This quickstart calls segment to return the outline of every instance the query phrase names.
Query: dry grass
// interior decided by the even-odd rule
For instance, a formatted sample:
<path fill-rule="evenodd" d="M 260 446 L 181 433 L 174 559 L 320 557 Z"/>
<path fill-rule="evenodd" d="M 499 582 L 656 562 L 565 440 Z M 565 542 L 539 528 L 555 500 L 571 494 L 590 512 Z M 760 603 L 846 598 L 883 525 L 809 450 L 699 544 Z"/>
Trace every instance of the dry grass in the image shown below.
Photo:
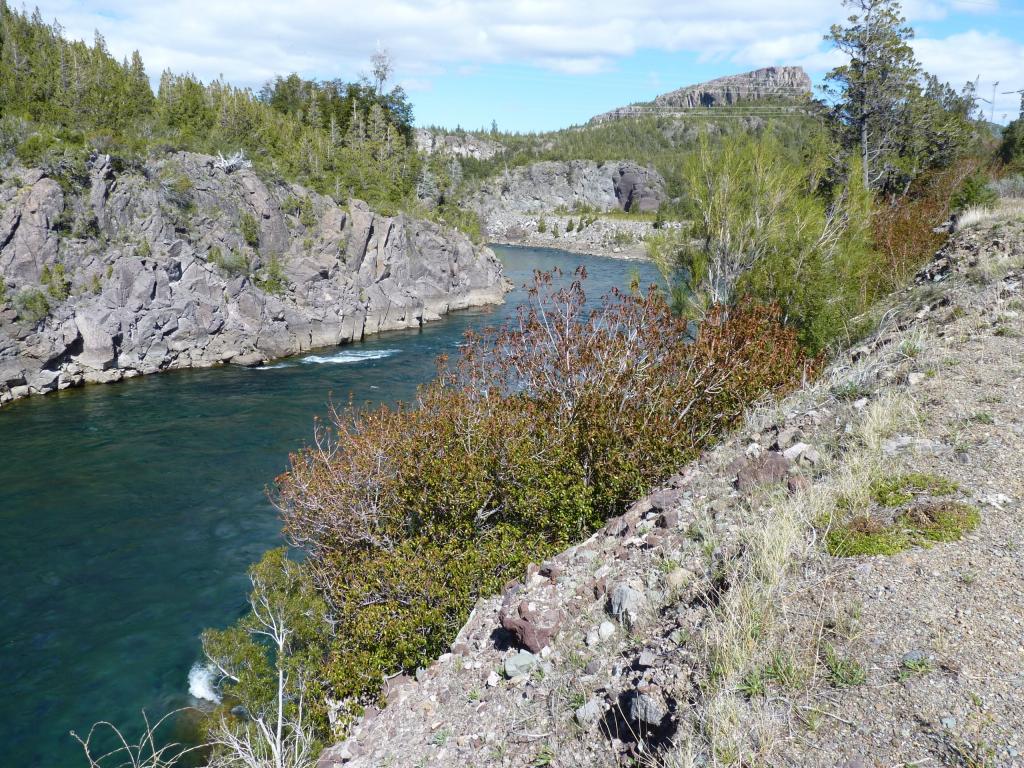
<path fill-rule="evenodd" d="M 872 482 L 882 475 L 882 443 L 898 431 L 914 428 L 918 421 L 917 410 L 908 394 L 880 396 L 864 410 L 842 447 L 844 454 L 828 466 L 820 482 L 793 496 L 768 493 L 755 501 L 740 558 L 730 575 L 731 588 L 724 594 L 711 621 L 692 647 L 704 668 L 705 679 L 699 704 L 692 709 L 689 733 L 681 728 L 678 747 L 662 759 L 662 766 L 690 766 L 696 761 L 713 766 L 765 764 L 770 761 L 773 746 L 781 736 L 782 722 L 770 715 L 767 707 L 753 706 L 744 694 L 750 675 L 784 659 L 792 674 L 780 683 L 790 688 L 799 687 L 812 677 L 817 660 L 827 657 L 820 632 L 812 639 L 785 631 L 778 611 L 788 574 L 798 564 L 816 556 L 818 527 L 831 521 L 841 501 L 848 508 L 867 507 Z M 914 336 L 913 345 L 925 345 L 925 338 Z M 767 410 L 793 405 L 788 402 Z M 794 716 L 800 716 L 794 703 Z"/>
<path fill-rule="evenodd" d="M 966 209 L 958 218 L 956 224 L 957 231 L 977 226 L 990 221 L 1019 219 L 1024 221 L 1024 199 L 1009 198 L 1000 200 L 996 206 L 992 207 L 977 206 Z"/>

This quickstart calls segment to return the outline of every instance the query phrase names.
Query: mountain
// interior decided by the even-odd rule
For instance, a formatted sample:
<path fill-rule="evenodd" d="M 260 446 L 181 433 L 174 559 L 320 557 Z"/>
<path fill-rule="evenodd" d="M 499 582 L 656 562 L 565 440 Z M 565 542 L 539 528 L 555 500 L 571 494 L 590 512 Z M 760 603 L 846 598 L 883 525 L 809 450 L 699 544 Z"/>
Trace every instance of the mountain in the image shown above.
<path fill-rule="evenodd" d="M 615 109 L 592 118 L 589 123 L 594 124 L 631 117 L 703 108 L 713 108 L 751 102 L 801 101 L 812 96 L 812 82 L 802 67 L 783 66 L 764 68 L 749 72 L 718 78 L 704 83 L 688 86 L 657 96 L 652 102 L 638 103 Z"/>

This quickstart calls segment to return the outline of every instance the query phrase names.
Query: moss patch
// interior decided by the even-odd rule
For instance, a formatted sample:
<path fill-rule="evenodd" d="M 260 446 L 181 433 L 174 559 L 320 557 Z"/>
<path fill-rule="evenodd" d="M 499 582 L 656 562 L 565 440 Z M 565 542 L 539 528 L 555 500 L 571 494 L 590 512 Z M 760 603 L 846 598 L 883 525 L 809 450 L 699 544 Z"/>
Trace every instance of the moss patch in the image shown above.
<path fill-rule="evenodd" d="M 888 478 L 874 481 L 871 487 L 871 494 L 873 499 L 882 506 L 891 507 L 896 507 L 913 501 L 916 494 L 928 494 L 934 496 L 947 496 L 957 492 L 958 486 L 954 483 L 944 478 L 923 473 L 907 473 Z"/>
<path fill-rule="evenodd" d="M 858 516 L 844 525 L 829 532 L 825 540 L 827 550 L 832 556 L 845 557 L 883 555 L 893 555 L 907 548 L 909 543 L 905 534 L 896 526 L 886 526 L 867 516 Z"/>
<path fill-rule="evenodd" d="M 899 516 L 893 524 L 885 525 L 866 515 L 854 518 L 844 525 L 829 532 L 825 541 L 827 551 L 833 556 L 842 557 L 893 555 L 912 546 L 930 546 L 935 543 L 946 543 L 960 540 L 964 534 L 977 528 L 981 521 L 980 511 L 970 505 L 951 501 L 939 501 L 917 504 Z"/>
<path fill-rule="evenodd" d="M 950 542 L 960 540 L 965 533 L 975 530 L 980 523 L 980 513 L 977 508 L 959 502 L 943 501 L 915 506 L 899 517 L 898 523 L 913 532 L 918 542 Z"/>

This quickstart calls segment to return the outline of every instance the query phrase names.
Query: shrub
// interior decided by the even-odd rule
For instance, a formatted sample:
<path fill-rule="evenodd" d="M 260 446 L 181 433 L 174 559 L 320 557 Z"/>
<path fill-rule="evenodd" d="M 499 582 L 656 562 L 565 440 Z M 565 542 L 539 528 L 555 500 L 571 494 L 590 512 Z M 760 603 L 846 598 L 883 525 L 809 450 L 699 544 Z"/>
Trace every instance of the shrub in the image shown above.
<path fill-rule="evenodd" d="M 537 229 L 538 233 L 543 234 L 547 232 L 547 224 L 545 218 L 542 216 L 539 220 Z"/>
<path fill-rule="evenodd" d="M 243 213 L 240 218 L 239 227 L 239 231 L 246 245 L 253 248 L 258 247 L 260 242 L 260 230 L 259 225 L 255 217 L 249 213 Z"/>
<path fill-rule="evenodd" d="M 207 260 L 228 275 L 233 277 L 248 274 L 250 269 L 250 263 L 248 257 L 237 249 L 232 249 L 226 256 L 218 246 L 212 246 L 209 250 L 207 256 Z"/>
<path fill-rule="evenodd" d="M 14 307 L 20 317 L 33 325 L 37 324 L 49 314 L 50 306 L 46 297 L 40 290 L 27 288 L 20 291 L 14 298 Z"/>
<path fill-rule="evenodd" d="M 266 292 L 271 294 L 278 295 L 283 294 L 289 285 L 284 271 L 282 262 L 276 257 L 273 257 L 264 269 L 256 276 L 255 281 L 256 285 Z"/>
<path fill-rule="evenodd" d="M 290 542 L 302 548 L 336 623 L 327 669 L 333 696 L 353 702 L 372 700 L 383 674 L 424 665 L 450 643 L 478 596 L 495 592 L 525 566 L 580 540 L 738 421 L 745 406 L 766 393 L 791 387 L 803 361 L 793 332 L 782 327 L 778 311 L 753 304 L 712 311 L 694 338 L 689 322 L 672 313 L 660 295 L 612 295 L 596 310 L 587 311 L 581 282 L 556 292 L 548 276 L 540 277 L 517 321 L 499 332 L 469 336 L 461 360 L 419 391 L 416 407 L 334 411 L 330 428 L 319 427 L 313 447 L 292 456 L 290 470 L 278 480 L 276 501 Z"/>
<path fill-rule="evenodd" d="M 973 207 L 988 207 L 993 205 L 998 201 L 999 195 L 995 190 L 989 187 L 989 178 L 982 173 L 978 172 L 964 178 L 950 199 L 950 207 L 955 211 L 961 211 Z"/>
<path fill-rule="evenodd" d="M 0 275 L 0 305 L 6 304 L 7 299 L 7 287 L 4 278 Z"/>
<path fill-rule="evenodd" d="M 67 299 L 70 294 L 71 282 L 67 277 L 65 268 L 63 264 L 57 263 L 52 269 L 48 266 L 44 266 L 41 275 L 41 282 L 46 286 L 48 295 L 59 302 Z"/>
<path fill-rule="evenodd" d="M 845 182 L 828 197 L 819 192 L 829 149 L 812 144 L 807 158 L 793 158 L 774 137 L 732 136 L 713 146 L 704 134 L 697 150 L 683 162 L 688 226 L 652 237 L 647 250 L 669 283 L 677 309 L 699 317 L 707 306 L 733 303 L 746 297 L 781 306 L 787 322 L 798 328 L 803 345 L 816 353 L 845 333 L 847 320 L 866 308 L 864 283 L 871 266 L 869 232 L 871 197 L 863 188 L 856 162 L 844 170 Z"/>

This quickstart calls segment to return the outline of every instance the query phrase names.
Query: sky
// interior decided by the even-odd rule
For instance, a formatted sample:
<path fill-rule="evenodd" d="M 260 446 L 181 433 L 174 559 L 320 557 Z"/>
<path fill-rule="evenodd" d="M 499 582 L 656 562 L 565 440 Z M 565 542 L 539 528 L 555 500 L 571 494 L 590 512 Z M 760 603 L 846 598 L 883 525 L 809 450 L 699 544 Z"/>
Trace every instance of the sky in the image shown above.
<path fill-rule="evenodd" d="M 193 73 L 205 81 L 221 76 L 235 85 L 257 87 L 276 74 L 297 73 L 311 79 L 352 79 L 368 72 L 370 55 L 385 48 L 394 60 L 395 80 L 409 92 L 417 124 L 470 128 L 490 127 L 494 120 L 502 130 L 525 131 L 550 130 L 584 122 L 595 114 L 703 80 L 772 65 L 802 65 L 818 86 L 827 70 L 841 61 L 822 39 L 830 25 L 850 15 L 838 0 L 410 0 L 275 0 L 240 3 L 235 0 L 183 0 L 173 3 L 138 0 L 45 0 L 38 5 L 46 20 L 58 19 L 70 37 L 90 40 L 99 29 L 113 54 L 123 56 L 138 48 L 154 82 L 164 69 Z M 1000 124 L 1017 117 L 1024 80 L 1024 0 L 904 0 L 903 10 L 918 34 L 912 45 L 924 68 L 958 87 L 977 78 L 979 95 L 995 102 L 980 104 Z"/>

